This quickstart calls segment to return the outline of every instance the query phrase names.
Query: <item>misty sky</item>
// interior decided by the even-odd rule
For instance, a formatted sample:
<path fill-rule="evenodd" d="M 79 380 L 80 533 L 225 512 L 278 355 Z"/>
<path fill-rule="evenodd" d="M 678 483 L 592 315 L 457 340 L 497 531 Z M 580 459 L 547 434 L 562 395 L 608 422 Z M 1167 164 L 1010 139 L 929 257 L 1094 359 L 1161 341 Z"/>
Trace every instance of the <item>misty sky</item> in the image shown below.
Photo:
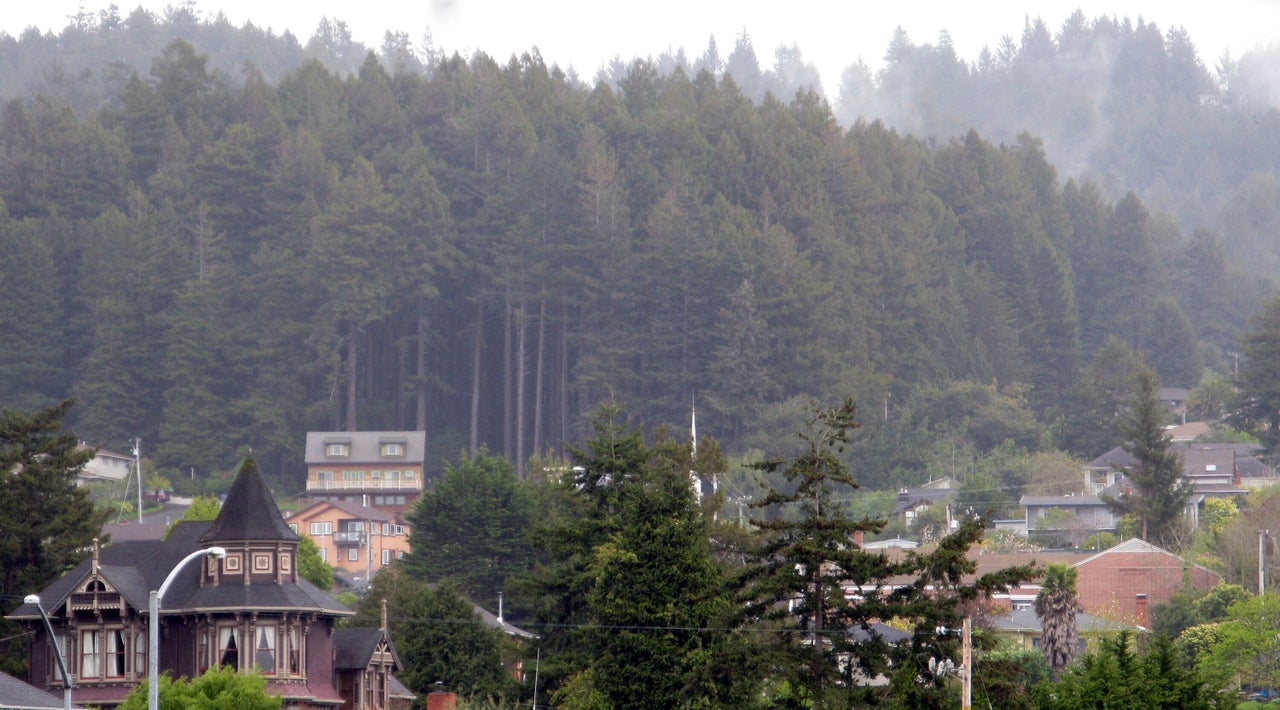
<path fill-rule="evenodd" d="M 593 0 L 359 0 L 196 0 L 195 8 L 203 17 L 223 12 L 234 25 L 249 22 L 278 31 L 291 30 L 302 42 L 312 34 L 322 16 L 344 20 L 357 40 L 377 48 L 386 29 L 404 31 L 417 41 L 429 27 L 438 47 L 449 52 L 483 50 L 500 61 L 536 46 L 548 62 L 574 68 L 587 79 L 610 59 L 654 56 L 669 48 L 684 47 L 691 59 L 701 54 L 713 34 L 723 58 L 745 28 L 763 68 L 773 64 L 773 51 L 781 44 L 798 44 L 806 60 L 818 66 L 829 95 L 835 95 L 841 70 L 861 57 L 873 69 L 878 68 L 894 29 L 901 25 L 914 43 L 934 42 L 942 29 L 948 30 L 960 58 L 973 61 L 984 45 L 994 47 L 1003 34 L 1018 40 L 1031 4 L 1054 32 L 1077 7 L 1090 19 L 1104 14 L 1154 22 L 1163 30 L 1183 25 L 1194 40 L 1202 60 L 1211 69 L 1225 48 L 1235 55 L 1280 40 L 1280 0 L 1227 0 L 1220 2 L 1096 1 L 1042 0 L 1036 3 L 989 0 L 967 3 L 909 0 L 894 2 L 791 0 L 760 2 L 753 0 L 651 0 L 641 3 L 603 3 Z M 10 0 L 0 15 L 0 29 L 15 36 L 32 24 L 43 30 L 62 28 L 81 6 L 93 13 L 108 5 L 110 0 Z M 116 0 L 123 16 L 139 5 L 158 13 L 178 0 Z"/>

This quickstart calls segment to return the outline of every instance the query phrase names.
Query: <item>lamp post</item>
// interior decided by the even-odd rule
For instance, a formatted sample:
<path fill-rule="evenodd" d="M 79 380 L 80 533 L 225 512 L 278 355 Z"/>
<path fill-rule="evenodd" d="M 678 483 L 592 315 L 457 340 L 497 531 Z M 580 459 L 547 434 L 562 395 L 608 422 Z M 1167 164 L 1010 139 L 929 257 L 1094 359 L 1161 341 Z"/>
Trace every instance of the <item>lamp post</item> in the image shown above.
<path fill-rule="evenodd" d="M 163 596 L 182 568 L 195 559 L 207 555 L 220 559 L 226 556 L 225 548 L 215 546 L 196 551 L 183 558 L 170 572 L 158 590 L 151 590 L 149 597 L 149 642 L 148 665 L 148 710 L 158 710 L 159 703 L 158 698 L 159 614 L 160 604 Z"/>
<path fill-rule="evenodd" d="M 63 692 L 64 710 L 71 710 L 71 682 L 67 670 L 64 657 L 64 651 L 57 642 L 50 620 L 42 606 L 39 595 L 32 594 L 25 596 L 24 603 L 35 605 L 39 611 L 48 632 L 50 641 L 56 651 L 55 655 L 63 682 Z"/>

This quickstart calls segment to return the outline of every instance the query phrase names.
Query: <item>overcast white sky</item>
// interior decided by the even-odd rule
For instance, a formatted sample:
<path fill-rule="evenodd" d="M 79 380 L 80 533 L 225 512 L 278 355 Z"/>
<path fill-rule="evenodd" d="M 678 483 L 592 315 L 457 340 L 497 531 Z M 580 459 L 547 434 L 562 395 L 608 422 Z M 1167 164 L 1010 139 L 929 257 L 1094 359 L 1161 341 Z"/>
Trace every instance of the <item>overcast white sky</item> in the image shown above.
<path fill-rule="evenodd" d="M 666 49 L 684 47 L 691 59 L 698 57 L 714 34 L 722 57 L 727 56 L 740 32 L 747 30 L 763 68 L 769 67 L 779 44 L 798 44 L 806 61 L 816 63 L 830 92 L 838 87 L 840 71 L 861 57 L 872 69 L 878 68 L 894 29 L 901 25 L 914 43 L 934 42 L 941 30 L 948 29 L 960 58 L 973 61 L 984 46 L 995 47 L 1003 34 L 1018 40 L 1027 15 L 1042 17 L 1054 33 L 1077 7 L 1090 19 L 1103 14 L 1155 22 L 1162 30 L 1183 25 L 1194 40 L 1202 60 L 1211 69 L 1225 48 L 1237 57 L 1248 50 L 1280 40 L 1280 0 L 1235 0 L 1184 2 L 1152 0 L 1041 0 L 1035 3 L 989 0 L 962 3 L 951 0 L 911 0 L 867 2 L 863 0 L 681 0 L 607 3 L 593 0 L 223 0 L 196 0 L 195 9 L 205 17 L 222 12 L 237 26 L 247 21 L 279 32 L 289 28 L 304 43 L 324 16 L 345 21 L 356 39 L 376 49 L 387 29 L 407 32 L 417 42 L 429 27 L 437 47 L 450 52 L 482 50 L 500 61 L 536 46 L 548 62 L 574 68 L 587 79 L 612 57 L 656 56 Z M 110 4 L 107 0 L 5 0 L 0 15 L 0 29 L 15 36 L 29 26 L 58 31 L 81 6 L 93 13 Z M 116 0 L 123 16 L 139 5 L 158 13 L 178 0 Z"/>

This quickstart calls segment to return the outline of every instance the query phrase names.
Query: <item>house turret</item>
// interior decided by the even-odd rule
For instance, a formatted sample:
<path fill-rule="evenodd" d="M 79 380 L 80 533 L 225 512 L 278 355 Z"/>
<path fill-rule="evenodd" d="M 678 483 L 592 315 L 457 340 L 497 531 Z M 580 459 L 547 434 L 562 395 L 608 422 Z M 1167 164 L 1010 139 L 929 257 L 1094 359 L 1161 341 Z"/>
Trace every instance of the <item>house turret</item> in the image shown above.
<path fill-rule="evenodd" d="M 199 540 L 202 546 L 220 546 L 227 550 L 227 556 L 220 561 L 211 558 L 206 561 L 202 584 L 250 583 L 273 581 L 278 584 L 298 582 L 296 560 L 299 537 L 284 520 L 264 479 L 252 457 L 244 462 L 215 520 Z"/>

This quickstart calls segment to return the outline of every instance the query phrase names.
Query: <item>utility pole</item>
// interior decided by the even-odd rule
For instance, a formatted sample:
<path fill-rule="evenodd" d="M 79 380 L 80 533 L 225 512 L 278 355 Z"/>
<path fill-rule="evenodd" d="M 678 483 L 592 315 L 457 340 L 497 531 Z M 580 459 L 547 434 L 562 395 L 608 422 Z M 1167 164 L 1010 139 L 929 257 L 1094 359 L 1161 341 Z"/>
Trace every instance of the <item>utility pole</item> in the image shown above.
<path fill-rule="evenodd" d="M 962 632 L 962 710 L 972 710 L 972 644 L 971 640 L 972 620 L 969 616 L 963 619 Z"/>
<path fill-rule="evenodd" d="M 135 461 L 135 469 L 138 481 L 137 502 L 139 525 L 143 522 L 142 518 L 143 510 L 143 498 L 142 493 L 143 483 L 143 479 L 140 461 L 140 438 L 135 438 L 133 450 Z"/>
<path fill-rule="evenodd" d="M 1264 570 L 1265 550 L 1265 541 L 1269 536 L 1269 530 L 1265 529 L 1256 531 L 1259 537 L 1258 556 L 1258 596 L 1265 594 L 1265 574 Z"/>

